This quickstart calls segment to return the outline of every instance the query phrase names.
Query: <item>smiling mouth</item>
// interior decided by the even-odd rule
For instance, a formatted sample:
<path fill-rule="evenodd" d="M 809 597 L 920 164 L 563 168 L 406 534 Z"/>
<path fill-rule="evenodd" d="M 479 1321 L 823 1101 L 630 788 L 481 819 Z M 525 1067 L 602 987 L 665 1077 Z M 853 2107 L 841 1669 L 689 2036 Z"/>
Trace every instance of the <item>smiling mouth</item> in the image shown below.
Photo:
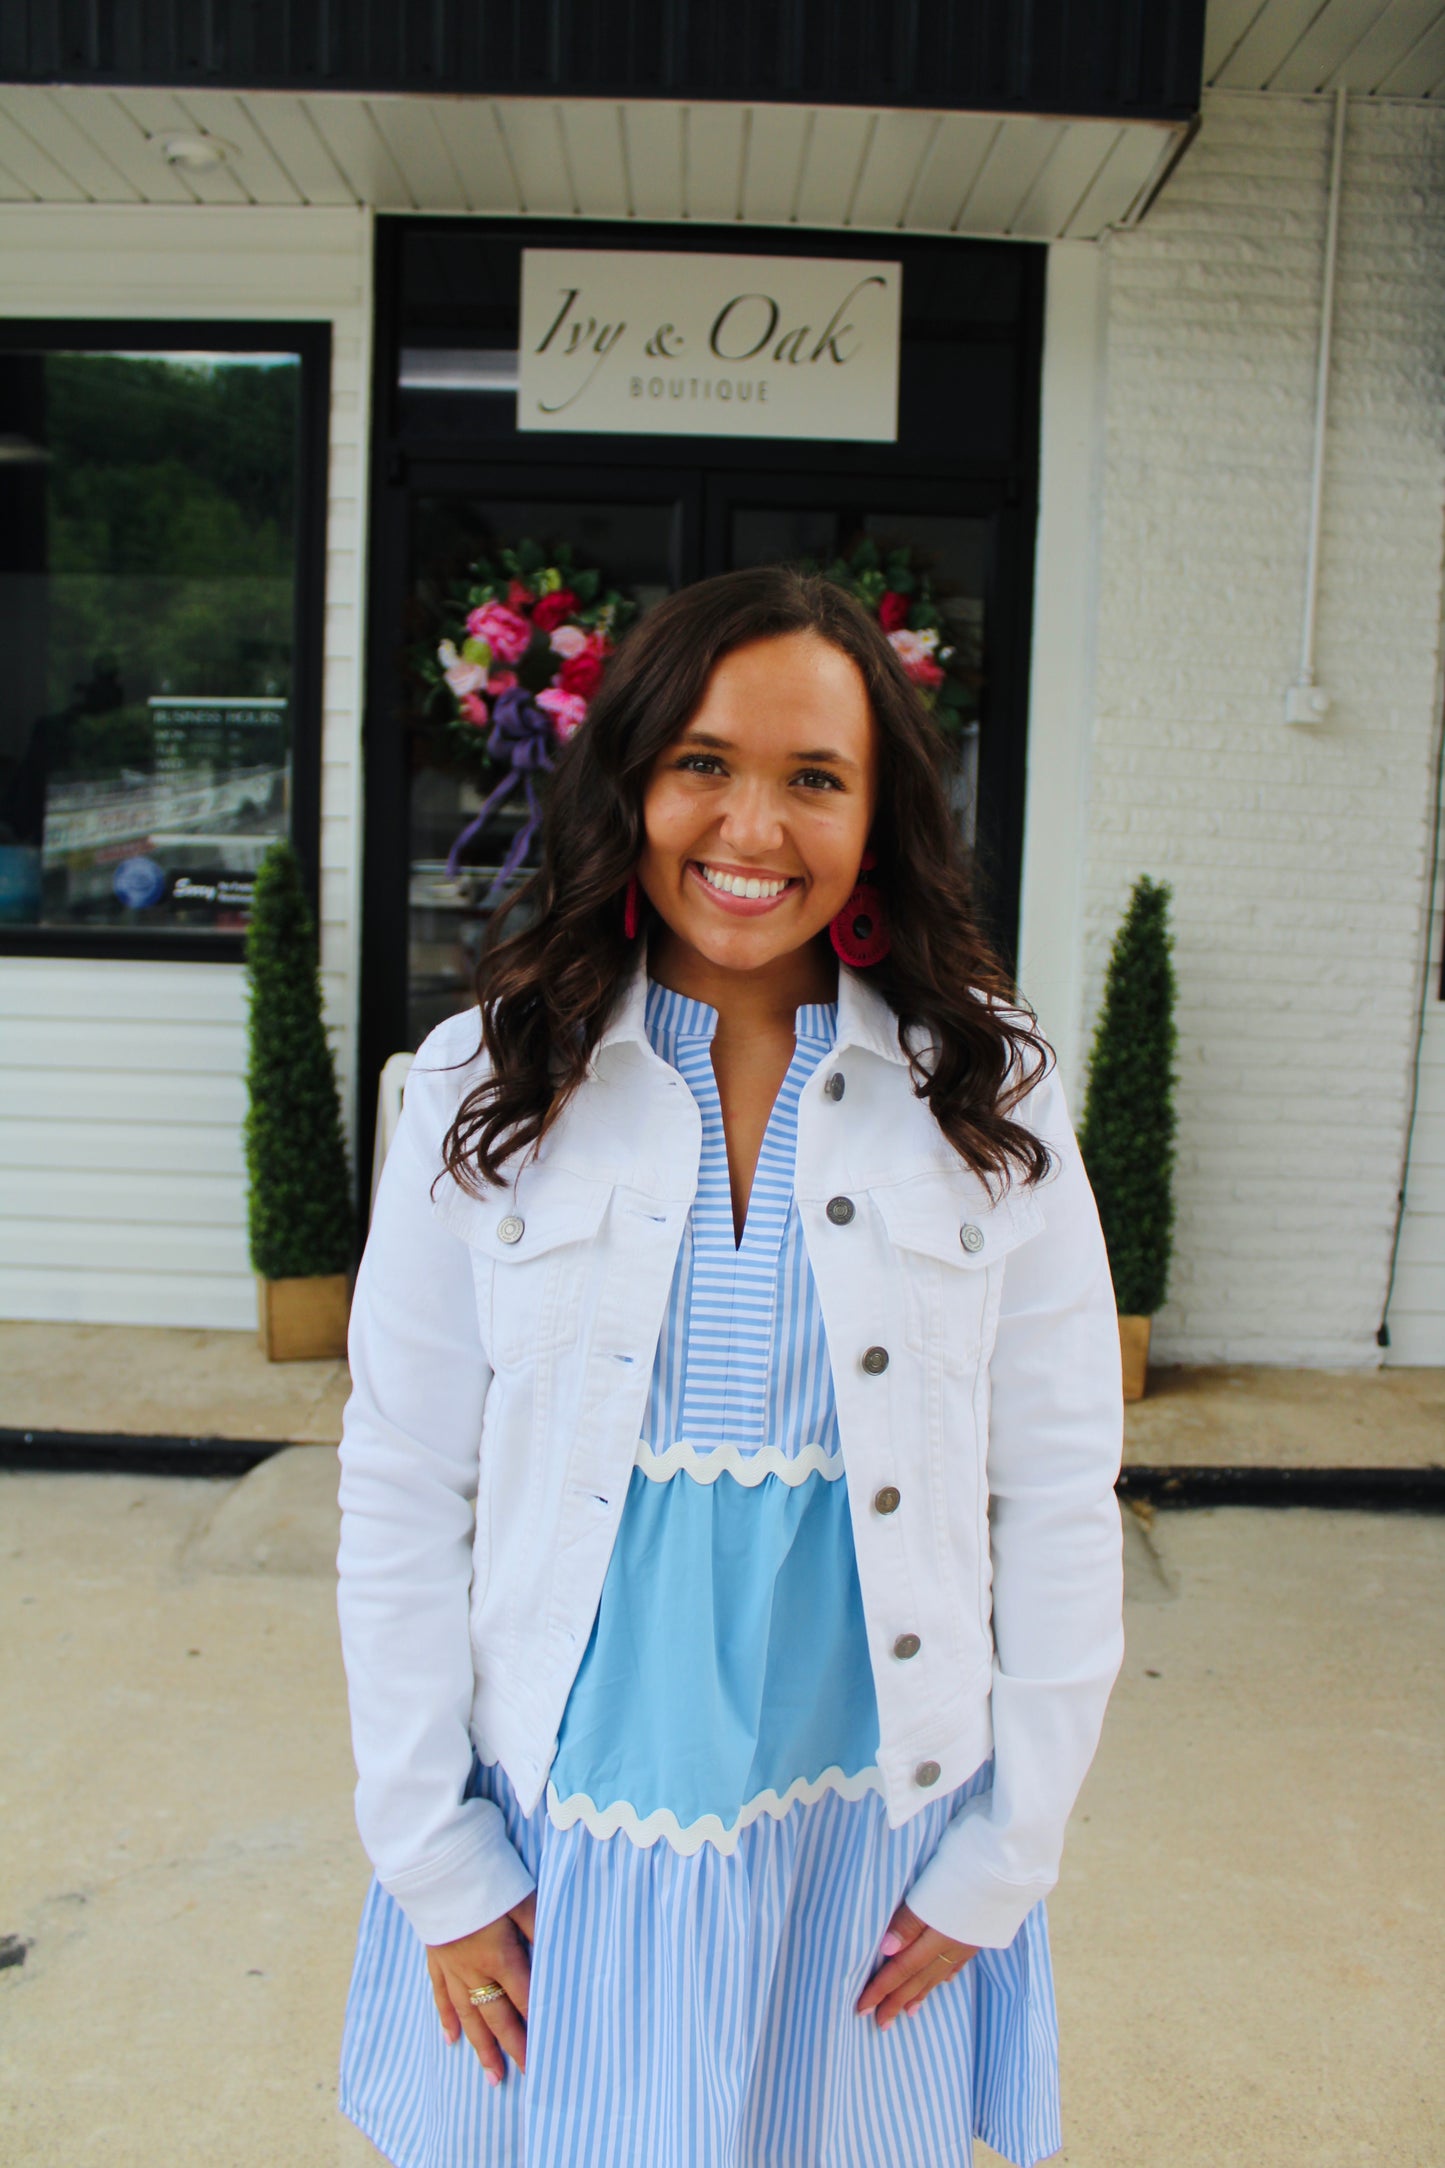
<path fill-rule="evenodd" d="M 745 876 L 718 870 L 701 861 L 688 861 L 705 885 L 717 893 L 745 900 L 773 900 L 790 888 L 800 885 L 796 877 L 762 876 Z"/>

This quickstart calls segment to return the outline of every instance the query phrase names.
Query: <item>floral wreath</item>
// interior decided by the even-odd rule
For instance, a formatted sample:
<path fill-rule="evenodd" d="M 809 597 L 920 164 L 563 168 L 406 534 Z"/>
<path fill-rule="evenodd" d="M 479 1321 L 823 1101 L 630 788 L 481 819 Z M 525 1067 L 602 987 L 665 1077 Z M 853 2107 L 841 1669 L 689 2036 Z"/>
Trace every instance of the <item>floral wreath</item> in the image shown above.
<path fill-rule="evenodd" d="M 520 782 L 528 812 L 483 900 L 489 904 L 524 860 L 540 819 L 535 779 L 553 766 L 553 746 L 568 740 L 585 719 L 617 637 L 637 608 L 615 588 L 602 592 L 599 572 L 577 567 L 567 544 L 548 549 L 532 539 L 478 561 L 449 589 L 441 610 L 440 639 L 419 649 L 414 661 L 425 688 L 421 721 L 441 734 L 440 754 L 494 786 L 452 845 L 446 862 L 448 877 L 457 877 L 462 852 Z"/>
<path fill-rule="evenodd" d="M 976 712 L 978 687 L 982 684 L 979 656 L 948 631 L 934 597 L 931 579 L 918 563 L 912 547 L 899 546 L 882 553 L 872 539 L 865 539 L 848 558 L 839 557 L 821 568 L 827 578 L 853 594 L 878 621 L 908 675 L 921 692 L 943 734 L 956 745 L 969 718 Z"/>

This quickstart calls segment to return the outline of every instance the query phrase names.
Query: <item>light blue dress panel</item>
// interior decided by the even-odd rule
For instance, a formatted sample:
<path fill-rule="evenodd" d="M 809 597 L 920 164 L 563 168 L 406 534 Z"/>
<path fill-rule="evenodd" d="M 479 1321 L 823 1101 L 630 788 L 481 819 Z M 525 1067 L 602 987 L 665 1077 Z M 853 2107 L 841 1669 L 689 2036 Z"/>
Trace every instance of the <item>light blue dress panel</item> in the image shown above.
<path fill-rule="evenodd" d="M 545 1798 L 525 1816 L 501 1767 L 474 1762 L 467 1794 L 495 1799 L 538 1887 L 526 2074 L 488 2087 L 471 2048 L 441 2035 L 420 1945 L 395 1903 L 373 1881 L 361 1923 L 342 2051 L 341 2107 L 400 2168 L 967 2168 L 974 2133 L 1024 2168 L 1059 2148 L 1057 2032 L 1045 1909 L 1036 1905 L 1008 1950 L 984 1950 L 887 2033 L 852 2008 L 878 1961 L 881 1936 L 963 1800 L 989 1788 L 991 1762 L 896 1830 L 888 1828 L 876 1763 L 878 1724 L 826 1339 L 793 1191 L 798 1095 L 837 1036 L 834 1004 L 798 1008 L 795 1051 L 766 1129 L 740 1243 L 735 1239 L 723 1124 L 711 1056 L 715 1010 L 649 981 L 645 1016 L 650 1043 L 692 1089 L 703 1122 L 698 1187 L 681 1246 L 630 1485 L 591 1635 L 570 1693 Z"/>

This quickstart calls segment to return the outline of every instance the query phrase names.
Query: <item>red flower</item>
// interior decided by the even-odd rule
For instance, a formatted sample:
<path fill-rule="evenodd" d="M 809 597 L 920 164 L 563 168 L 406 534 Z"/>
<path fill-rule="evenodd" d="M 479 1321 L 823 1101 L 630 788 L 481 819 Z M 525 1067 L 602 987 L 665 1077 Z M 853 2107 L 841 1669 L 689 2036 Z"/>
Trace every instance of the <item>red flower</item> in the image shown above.
<path fill-rule="evenodd" d="M 533 612 L 533 621 L 537 628 L 544 632 L 550 632 L 573 615 L 577 608 L 577 596 L 571 591 L 564 588 L 541 597 Z"/>
<path fill-rule="evenodd" d="M 510 583 L 506 599 L 507 605 L 514 610 L 530 609 L 534 599 L 530 588 L 521 580 L 514 578 Z"/>
<path fill-rule="evenodd" d="M 473 693 L 462 697 L 458 704 L 462 713 L 468 722 L 478 726 L 486 724 L 490 719 L 485 705 L 477 694 Z"/>
<path fill-rule="evenodd" d="M 930 690 L 944 683 L 945 672 L 935 661 L 925 655 L 906 665 L 908 676 L 917 684 Z"/>
<path fill-rule="evenodd" d="M 557 681 L 563 691 L 589 699 L 598 687 L 603 671 L 602 657 L 593 649 L 589 648 L 564 661 Z"/>
<path fill-rule="evenodd" d="M 907 596 L 892 590 L 883 593 L 878 608 L 878 619 L 883 630 L 888 633 L 905 628 L 911 605 Z"/>

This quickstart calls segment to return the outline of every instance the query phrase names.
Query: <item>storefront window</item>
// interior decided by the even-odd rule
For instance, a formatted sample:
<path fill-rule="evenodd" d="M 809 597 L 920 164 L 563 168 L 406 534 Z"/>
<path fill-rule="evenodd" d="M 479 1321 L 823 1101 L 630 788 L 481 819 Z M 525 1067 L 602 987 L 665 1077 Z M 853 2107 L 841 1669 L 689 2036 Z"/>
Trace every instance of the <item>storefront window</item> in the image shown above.
<path fill-rule="evenodd" d="M 241 932 L 259 860 L 272 840 L 294 829 L 304 356 L 298 351 L 229 348 L 144 350 L 18 343 L 15 324 L 0 355 L 0 694 L 0 931 L 23 928 L 92 935 L 99 950 L 126 934 L 181 937 Z"/>

